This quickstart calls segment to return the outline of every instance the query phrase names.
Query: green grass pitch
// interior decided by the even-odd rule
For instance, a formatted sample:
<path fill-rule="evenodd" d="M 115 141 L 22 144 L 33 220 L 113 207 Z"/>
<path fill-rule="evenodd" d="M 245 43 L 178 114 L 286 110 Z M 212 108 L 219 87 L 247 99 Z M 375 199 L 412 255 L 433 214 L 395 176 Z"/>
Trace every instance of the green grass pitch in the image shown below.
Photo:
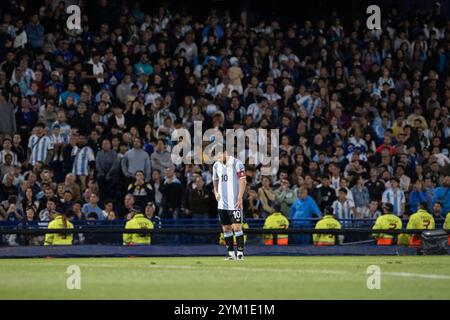
<path fill-rule="evenodd" d="M 427 299 L 450 299 L 450 256 L 429 256 L 375 257 L 246 257 L 246 261 L 223 261 L 220 257 L 154 258 L 90 258 L 68 259 L 8 259 L 0 260 L 0 299 Z M 78 265 L 81 271 L 81 290 L 67 290 L 66 282 L 68 277 L 67 268 L 71 265 Z M 378 265 L 381 271 L 381 289 L 368 290 L 367 285 L 367 268 L 371 265 Z"/>

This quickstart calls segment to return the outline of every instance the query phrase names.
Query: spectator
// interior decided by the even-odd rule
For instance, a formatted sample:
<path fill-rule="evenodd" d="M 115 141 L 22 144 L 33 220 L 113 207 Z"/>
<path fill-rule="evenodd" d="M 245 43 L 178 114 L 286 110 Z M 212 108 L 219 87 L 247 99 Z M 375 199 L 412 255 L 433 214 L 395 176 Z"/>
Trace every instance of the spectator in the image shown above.
<path fill-rule="evenodd" d="M 25 185 L 26 189 L 22 197 L 23 197 L 22 202 L 21 200 L 22 210 L 24 211 L 28 209 L 26 208 L 34 208 L 34 211 L 36 211 L 39 206 L 39 201 L 37 200 L 35 195 L 33 189 Z"/>
<path fill-rule="evenodd" d="M 11 154 L 6 154 L 4 160 L 5 161 L 0 164 L 0 177 L 4 177 L 8 174 L 14 174 L 15 172 L 15 167 L 13 163 L 13 158 Z"/>
<path fill-rule="evenodd" d="M 39 227 L 35 209 L 34 207 L 27 207 L 25 213 L 25 217 L 18 226 L 19 229 L 28 229 L 26 230 L 34 229 L 38 229 Z M 35 246 L 42 245 L 44 240 L 42 235 L 29 235 L 23 234 L 18 237 L 17 242 L 22 245 L 27 245 Z"/>
<path fill-rule="evenodd" d="M 145 207 L 148 202 L 155 202 L 155 196 L 154 189 L 151 183 L 145 181 L 144 173 L 141 171 L 136 171 L 136 181 L 128 186 L 128 193 L 133 195 L 135 200 L 135 204 L 139 206 Z"/>
<path fill-rule="evenodd" d="M 154 219 L 155 217 L 156 207 L 154 202 L 150 202 L 146 204 L 145 211 L 145 217 L 150 220 Z"/>
<path fill-rule="evenodd" d="M 198 50 L 197 45 L 194 41 L 194 34 L 191 32 L 185 33 L 185 37 L 183 41 L 179 43 L 179 44 L 176 50 L 175 49 L 175 54 L 179 53 L 181 51 L 179 50 L 184 50 L 185 54 L 184 55 L 188 63 L 190 63 L 196 58 L 198 54 Z"/>
<path fill-rule="evenodd" d="M 342 178 L 339 180 L 339 184 L 340 188 L 336 189 L 336 194 L 338 197 L 340 189 L 345 189 L 347 192 L 347 199 L 353 202 L 354 204 L 354 200 L 353 193 L 351 190 L 348 186 L 348 181 L 346 178 Z"/>
<path fill-rule="evenodd" d="M 442 223 L 445 218 L 446 220 L 446 216 L 448 216 L 448 212 L 446 215 L 443 211 L 442 213 L 442 205 L 440 202 L 436 202 L 433 206 L 432 214 L 434 219 L 437 224 L 440 223 Z"/>
<path fill-rule="evenodd" d="M 159 189 L 161 193 L 162 197 L 161 201 L 162 213 L 162 218 L 177 219 L 179 215 L 181 207 L 183 195 L 183 187 L 180 181 L 175 175 L 174 168 L 170 167 L 166 169 L 166 175 L 164 180 Z"/>
<path fill-rule="evenodd" d="M 28 147 L 28 153 L 29 151 L 28 157 L 30 160 L 30 164 L 35 165 L 38 161 L 43 163 L 48 164 L 53 157 L 53 146 L 49 137 L 45 134 L 46 124 L 39 122 L 34 129 L 35 134 L 34 134 L 29 138 Z"/>
<path fill-rule="evenodd" d="M 385 185 L 381 179 L 379 179 L 378 169 L 374 167 L 370 169 L 370 176 L 369 180 L 366 181 L 365 185 L 368 189 L 370 198 L 379 201 L 381 201 L 383 193 L 385 190 Z"/>
<path fill-rule="evenodd" d="M 142 148 L 142 142 L 140 138 L 134 138 L 133 143 L 133 148 L 126 152 L 125 156 L 121 160 L 121 165 L 122 171 L 124 175 L 129 181 L 133 180 L 135 176 L 137 171 L 144 171 L 145 181 L 149 181 L 151 177 L 151 164 L 150 159 L 148 155 Z"/>
<path fill-rule="evenodd" d="M 44 34 L 45 30 L 44 28 L 40 23 L 38 14 L 33 14 L 35 15 L 32 15 L 30 23 L 27 24 L 25 29 L 26 31 L 28 42 L 31 46 L 31 47 L 35 49 L 44 47 Z"/>
<path fill-rule="evenodd" d="M 96 168 L 96 176 L 99 186 L 101 194 L 100 197 L 102 199 L 106 199 L 112 195 L 112 190 L 117 186 L 119 170 L 119 161 L 118 157 L 117 152 L 111 149 L 111 144 L 110 140 L 105 139 L 102 143 L 102 149 L 97 153 L 95 162 Z"/>
<path fill-rule="evenodd" d="M 315 202 L 312 197 L 308 195 L 307 189 L 301 186 L 298 190 L 298 197 L 293 203 L 291 208 L 289 217 L 293 220 L 291 225 L 295 228 L 308 228 L 312 226 L 310 220 L 314 215 L 320 218 L 322 215 L 320 210 Z M 310 235 L 305 234 L 295 235 L 295 239 L 294 243 L 301 244 L 310 244 Z"/>
<path fill-rule="evenodd" d="M 82 210 L 83 204 L 84 203 L 80 200 L 78 200 L 74 202 L 72 207 L 73 217 L 73 221 L 81 221 L 86 220 L 84 216 L 84 214 Z"/>
<path fill-rule="evenodd" d="M 153 74 L 153 68 L 151 64 L 150 63 L 147 53 L 143 53 L 141 56 L 140 61 L 134 65 L 134 73 L 139 76 L 139 75 L 144 74 L 148 76 L 151 76 L 149 75 Z"/>
<path fill-rule="evenodd" d="M 445 214 L 450 211 L 450 175 L 445 175 L 443 182 L 441 186 L 435 189 L 432 200 L 432 202 L 433 206 L 436 202 L 440 202 L 442 206 L 442 212 Z"/>
<path fill-rule="evenodd" d="M 271 185 L 271 181 L 270 177 L 266 176 L 263 176 L 261 180 L 262 184 L 260 188 L 258 190 L 258 198 L 260 199 L 262 206 L 262 217 L 265 218 L 269 215 L 274 212 L 274 210 L 273 205 L 276 199 L 276 194 Z"/>
<path fill-rule="evenodd" d="M 367 210 L 369 206 L 370 200 L 370 195 L 368 190 L 366 186 L 364 185 L 365 181 L 363 177 L 361 176 L 357 176 L 356 179 L 356 185 L 352 188 L 351 189 L 353 195 L 355 208 L 356 206 L 355 217 L 353 218 L 359 219 L 363 218 L 364 214 Z"/>
<path fill-rule="evenodd" d="M 158 139 L 155 151 L 152 153 L 151 158 L 151 167 L 154 169 L 158 170 L 160 172 L 165 172 L 168 167 L 172 165 L 171 155 L 169 151 L 167 150 L 166 141 L 163 139 Z"/>
<path fill-rule="evenodd" d="M 77 146 L 72 150 L 72 156 L 74 157 L 73 164 L 72 174 L 76 176 L 80 181 L 81 191 L 84 191 L 87 187 L 87 179 L 91 172 L 95 166 L 95 156 L 93 150 L 87 145 L 87 141 L 84 136 L 80 136 Z"/>
<path fill-rule="evenodd" d="M 193 219 L 198 220 L 205 219 L 209 218 L 208 212 L 211 205 L 210 203 L 211 201 L 210 195 L 207 191 L 205 187 L 205 180 L 200 176 L 195 179 L 195 188 L 189 189 L 188 194 L 188 202 L 189 214 Z"/>
<path fill-rule="evenodd" d="M 14 183 L 14 175 L 10 173 L 7 173 L 0 184 L 0 201 L 2 201 L 6 200 L 11 196 L 17 196 L 18 194 L 18 189 L 16 185 Z"/>
<path fill-rule="evenodd" d="M 248 190 L 248 194 L 246 198 L 244 200 L 244 212 L 248 217 L 253 218 L 259 219 L 260 218 L 261 206 L 261 202 L 259 198 L 258 197 L 258 189 L 255 187 L 249 187 Z"/>
<path fill-rule="evenodd" d="M 409 198 L 409 208 L 410 212 L 417 212 L 420 203 L 423 202 L 429 202 L 428 195 L 425 190 L 425 186 L 424 181 L 419 180 L 418 179 L 414 185 L 414 190 L 410 193 Z"/>
<path fill-rule="evenodd" d="M 380 210 L 379 209 L 379 202 L 376 200 L 372 199 L 370 202 L 369 206 L 365 212 L 363 212 L 363 218 L 366 219 L 373 219 L 371 220 L 378 218 L 381 214 Z"/>
<path fill-rule="evenodd" d="M 331 187 L 331 183 L 330 178 L 328 175 L 323 175 L 321 179 L 321 184 L 317 186 L 317 187 L 314 191 L 314 199 L 318 205 L 321 210 L 322 210 L 326 207 L 327 207 L 331 206 L 336 199 L 336 194 L 335 190 Z"/>
<path fill-rule="evenodd" d="M 0 92 L 0 113 L 2 116 L 0 119 L 0 140 L 3 141 L 3 137 L 6 135 L 12 136 L 17 130 L 16 120 L 14 106 L 6 100 L 5 95 L 4 97 L 5 92 Z"/>
<path fill-rule="evenodd" d="M 106 220 L 110 220 L 112 221 L 118 219 L 118 217 L 115 212 L 114 209 L 114 201 L 112 200 L 106 200 L 104 203 L 104 209 L 102 212 L 102 213 Z"/>
<path fill-rule="evenodd" d="M 41 222 L 45 222 L 52 221 L 56 216 L 56 209 L 58 201 L 56 198 L 52 197 L 52 198 L 47 199 L 45 208 L 39 212 L 39 219 Z"/>
<path fill-rule="evenodd" d="M 292 204 L 295 201 L 296 197 L 294 192 L 289 186 L 289 180 L 285 178 L 281 178 L 283 179 L 280 179 L 280 187 L 275 190 L 276 199 L 275 197 L 276 203 L 278 203 L 280 207 L 279 211 L 286 217 L 290 216 L 289 215 L 289 211 Z M 333 193 L 334 195 L 334 191 L 333 189 Z"/>
<path fill-rule="evenodd" d="M 406 200 L 404 192 L 400 189 L 399 188 L 399 184 L 400 182 L 398 178 L 394 177 L 392 178 L 391 179 L 391 187 L 388 189 L 383 193 L 382 202 L 385 203 L 391 203 L 393 206 L 393 211 L 396 215 L 400 216 L 404 215 L 405 211 L 405 206 Z"/>
<path fill-rule="evenodd" d="M 347 193 L 347 189 L 341 188 L 338 192 L 337 200 L 335 200 L 332 206 L 333 207 L 333 211 L 338 220 L 342 222 L 342 225 L 347 227 L 352 225 L 352 219 L 354 219 L 357 213 L 356 208 L 353 201 L 348 198 Z"/>
<path fill-rule="evenodd" d="M 208 225 L 207 219 L 209 219 L 209 210 L 211 206 L 211 201 L 212 195 L 206 188 L 204 179 L 200 176 L 198 176 L 195 181 L 195 187 L 189 188 L 187 198 L 187 208 L 185 208 L 185 213 L 193 219 L 193 226 L 198 228 L 205 227 Z M 211 242 L 209 238 L 205 236 L 195 236 L 191 239 L 195 243 L 203 243 L 203 244 Z"/>
<path fill-rule="evenodd" d="M 87 219 L 88 214 L 93 213 L 97 214 L 97 219 L 101 220 L 105 220 L 107 218 L 104 214 L 102 209 L 98 206 L 99 198 L 96 194 L 92 193 L 89 198 L 89 202 L 84 204 L 82 208 L 82 212 Z"/>

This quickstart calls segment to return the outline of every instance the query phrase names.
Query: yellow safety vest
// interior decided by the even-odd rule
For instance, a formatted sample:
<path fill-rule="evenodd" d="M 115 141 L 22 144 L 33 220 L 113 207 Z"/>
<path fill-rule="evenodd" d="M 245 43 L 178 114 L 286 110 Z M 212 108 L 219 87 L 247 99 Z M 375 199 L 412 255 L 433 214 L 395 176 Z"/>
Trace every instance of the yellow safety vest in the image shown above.
<path fill-rule="evenodd" d="M 65 234 L 47 233 L 45 236 L 45 245 L 72 245 L 73 238 L 73 234 Z M 73 229 L 73 225 L 67 218 L 65 224 L 63 218 L 63 216 L 61 215 L 57 215 L 54 220 L 49 223 L 48 228 L 49 229 Z"/>
<path fill-rule="evenodd" d="M 153 223 L 142 214 L 136 214 L 133 218 L 126 223 L 125 229 L 153 229 L 154 227 Z M 123 233 L 123 244 L 126 245 L 136 245 L 134 244 L 142 245 L 151 243 L 151 238 L 150 234 L 139 234 Z"/>
<path fill-rule="evenodd" d="M 315 227 L 316 230 L 331 229 L 341 229 L 341 225 L 339 221 L 334 218 L 334 216 L 330 215 L 326 215 L 319 221 L 318 221 Z M 315 245 L 335 245 L 336 241 L 336 235 L 330 234 L 313 234 L 313 241 Z"/>

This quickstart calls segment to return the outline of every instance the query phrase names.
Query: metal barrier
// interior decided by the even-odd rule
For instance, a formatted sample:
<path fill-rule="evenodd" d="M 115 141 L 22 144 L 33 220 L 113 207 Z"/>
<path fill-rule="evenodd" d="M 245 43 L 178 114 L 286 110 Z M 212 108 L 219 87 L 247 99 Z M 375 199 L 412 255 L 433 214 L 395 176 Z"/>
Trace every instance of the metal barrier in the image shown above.
<path fill-rule="evenodd" d="M 184 218 L 176 219 L 157 219 L 152 219 L 152 220 L 156 227 L 166 228 L 197 227 L 213 227 L 220 226 L 220 219 L 188 219 Z M 111 226 L 124 225 L 128 220 L 99 220 L 91 221 L 83 220 L 81 221 L 71 221 L 76 226 L 84 226 L 88 225 L 103 226 Z M 376 220 L 374 219 L 337 219 L 345 226 L 352 228 L 369 227 L 373 226 Z M 314 225 L 321 218 L 313 218 L 311 219 L 289 219 L 290 225 L 298 225 L 309 224 Z M 265 220 L 263 219 L 245 219 L 245 223 L 254 228 L 263 227 Z M 8 221 L 0 221 L 0 229 L 9 228 L 13 228 L 23 223 L 22 221 L 16 221 L 12 222 Z M 48 222 L 36 222 L 35 226 L 46 227 Z M 443 222 L 436 221 L 436 226 L 437 228 L 442 226 Z M 405 226 L 407 221 L 408 220 L 403 220 Z"/>
<path fill-rule="evenodd" d="M 76 244 L 122 244 L 122 235 L 126 233 L 150 234 L 157 244 L 208 244 L 218 243 L 219 237 L 222 231 L 218 219 L 178 219 L 176 220 L 161 220 L 155 221 L 155 229 L 124 229 L 126 220 L 103 221 L 74 221 L 74 229 L 47 229 L 49 223 L 39 223 L 35 225 L 24 225 L 17 223 L 4 221 L 0 223 L 0 244 L 3 237 L 3 245 L 11 244 L 4 240 L 9 235 L 21 236 L 21 241 L 17 244 L 26 245 L 31 237 L 40 236 L 50 233 L 57 234 L 75 234 Z M 319 230 L 314 229 L 315 222 L 320 219 L 290 219 L 292 228 L 284 229 L 262 229 L 264 220 L 258 219 L 247 219 L 249 228 L 245 229 L 245 233 L 248 237 L 249 244 L 261 244 L 264 235 L 271 235 L 276 245 L 279 234 L 288 235 L 292 237 L 303 235 L 320 234 L 345 235 L 345 242 L 363 243 L 373 241 L 371 234 L 377 233 L 394 234 L 417 234 L 422 232 L 423 230 L 379 230 L 373 231 L 372 226 L 375 220 L 371 219 L 355 220 L 341 220 L 341 222 L 349 222 L 343 229 Z M 442 228 L 437 224 L 436 229 Z"/>
<path fill-rule="evenodd" d="M 38 235 L 47 234 L 76 234 L 80 233 L 87 234 L 99 233 L 112 234 L 122 233 L 131 234 L 167 234 L 216 235 L 220 234 L 222 230 L 218 228 L 183 228 L 139 229 L 129 229 L 113 227 L 105 228 L 91 227 L 87 226 L 82 228 L 64 229 L 5 229 L 0 229 L 0 235 L 11 234 Z M 385 229 L 378 229 L 376 230 L 364 228 L 356 229 L 324 229 L 302 228 L 274 229 L 249 228 L 244 230 L 246 234 L 264 234 L 268 235 L 289 234 L 331 234 L 335 235 L 350 234 L 367 234 L 380 233 L 396 235 L 399 234 L 416 234 L 421 233 L 426 230 L 418 229 L 403 229 L 399 230 Z M 450 234 L 450 229 L 445 231 Z"/>

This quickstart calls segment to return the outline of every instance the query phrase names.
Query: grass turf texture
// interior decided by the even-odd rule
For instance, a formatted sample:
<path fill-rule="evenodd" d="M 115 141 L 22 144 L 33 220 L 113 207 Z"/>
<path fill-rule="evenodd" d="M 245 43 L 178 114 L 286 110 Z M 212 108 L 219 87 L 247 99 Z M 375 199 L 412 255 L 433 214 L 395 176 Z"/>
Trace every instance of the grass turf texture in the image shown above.
<path fill-rule="evenodd" d="M 253 299 L 450 299 L 450 256 L 406 256 L 402 257 L 246 257 L 246 261 L 222 261 L 220 257 L 156 258 L 91 258 L 69 259 L 14 259 L 0 260 L 0 299 Z M 81 290 L 70 290 L 66 289 L 67 271 L 69 265 L 78 265 L 81 270 Z M 378 265 L 381 269 L 381 290 L 368 290 L 366 284 L 368 276 L 366 272 L 369 265 Z"/>

